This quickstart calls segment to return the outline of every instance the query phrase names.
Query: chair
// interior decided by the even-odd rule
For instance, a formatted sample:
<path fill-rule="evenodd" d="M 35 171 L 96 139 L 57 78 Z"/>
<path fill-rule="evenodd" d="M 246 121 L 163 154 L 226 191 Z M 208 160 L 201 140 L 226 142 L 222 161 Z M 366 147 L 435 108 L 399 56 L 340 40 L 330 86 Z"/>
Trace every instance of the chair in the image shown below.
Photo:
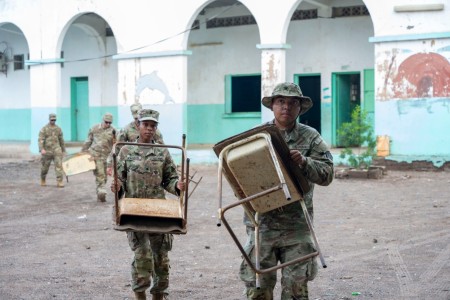
<path fill-rule="evenodd" d="M 114 229 L 120 231 L 137 231 L 151 233 L 160 233 L 183 234 L 187 234 L 187 212 L 189 193 L 188 194 L 189 172 L 189 160 L 186 156 L 185 146 L 185 135 L 183 135 L 183 147 L 170 145 L 121 142 L 116 143 L 113 148 L 114 179 L 117 183 L 117 166 L 116 147 L 122 145 L 135 145 L 141 147 L 153 147 L 178 149 L 182 151 L 181 160 L 180 180 L 186 181 L 186 190 L 181 192 L 178 199 L 157 199 L 135 198 L 129 198 L 125 197 L 120 199 L 117 189 L 115 195 L 115 203 L 113 213 Z"/>
<path fill-rule="evenodd" d="M 308 211 L 304 202 L 303 195 L 309 191 L 309 185 L 300 168 L 290 158 L 289 149 L 277 127 L 272 124 L 260 126 L 217 143 L 213 148 L 219 159 L 218 167 L 219 219 L 217 224 L 219 227 L 223 223 L 242 254 L 243 257 L 256 274 L 257 286 L 259 288 L 259 274 L 271 272 L 289 265 L 301 262 L 316 256 L 320 256 L 321 264 L 325 268 L 326 264 L 320 249 Z M 260 268 L 259 248 L 260 244 L 259 231 L 259 220 L 260 214 L 282 207 L 295 201 L 299 202 L 311 233 L 317 251 L 273 267 L 264 269 Z M 255 264 L 246 253 L 225 217 L 226 211 L 241 205 L 255 228 Z M 235 194 L 239 200 L 222 208 L 222 174 L 226 178 Z"/>

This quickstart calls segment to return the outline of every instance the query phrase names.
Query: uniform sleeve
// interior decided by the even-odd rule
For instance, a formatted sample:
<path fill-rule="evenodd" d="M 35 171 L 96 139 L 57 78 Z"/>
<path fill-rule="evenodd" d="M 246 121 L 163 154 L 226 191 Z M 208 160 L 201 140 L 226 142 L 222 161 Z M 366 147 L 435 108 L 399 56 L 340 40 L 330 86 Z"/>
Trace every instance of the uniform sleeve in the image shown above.
<path fill-rule="evenodd" d="M 312 182 L 319 185 L 326 186 L 332 182 L 334 174 L 334 169 L 333 158 L 329 150 L 328 146 L 319 135 L 312 142 L 310 155 L 306 157 L 307 162 L 304 168 L 307 179 Z"/>
<path fill-rule="evenodd" d="M 121 186 L 122 192 L 126 191 L 127 171 L 127 165 L 126 158 L 127 156 L 126 151 L 127 150 L 122 148 L 118 155 L 117 156 L 117 177 L 120 182 L 121 182 Z M 119 192 L 119 196 L 121 194 L 120 190 Z"/>
<path fill-rule="evenodd" d="M 84 143 L 82 147 L 82 150 L 80 151 L 84 152 L 88 150 L 92 144 L 93 140 L 93 136 L 92 127 L 89 131 L 87 138 Z"/>
<path fill-rule="evenodd" d="M 160 144 L 164 144 L 163 136 L 159 129 L 157 129 L 155 133 L 155 134 L 154 138 L 156 143 Z"/>
<path fill-rule="evenodd" d="M 127 133 L 124 127 L 123 129 L 119 130 L 118 136 L 117 138 L 117 142 L 126 142 L 128 140 L 127 137 Z"/>
<path fill-rule="evenodd" d="M 171 157 L 169 153 L 166 148 L 165 152 L 166 151 L 165 161 L 163 169 L 163 177 L 162 186 L 169 192 L 175 195 L 178 195 L 179 191 L 176 187 L 178 180 L 178 175 L 176 171 L 176 166 Z"/>
<path fill-rule="evenodd" d="M 116 142 L 123 142 L 127 140 L 124 140 L 123 129 L 119 130 L 119 132 L 117 135 L 117 131 L 118 130 L 114 129 L 117 137 Z M 107 160 L 107 167 L 109 168 L 113 167 L 113 153 L 112 149 L 110 154 L 108 155 Z M 116 145 L 115 150 L 116 156 L 119 153 L 122 146 L 117 146 Z M 113 146 L 114 148 L 114 144 L 113 142 Z M 113 139 L 114 141 L 114 136 Z"/>
<path fill-rule="evenodd" d="M 61 129 L 60 128 L 58 137 L 60 146 L 62 150 L 62 152 L 66 152 L 64 139 L 63 137 L 63 133 Z"/>
<path fill-rule="evenodd" d="M 45 141 L 45 127 L 41 129 L 39 133 L 38 143 L 39 151 L 40 152 L 44 149 Z"/>

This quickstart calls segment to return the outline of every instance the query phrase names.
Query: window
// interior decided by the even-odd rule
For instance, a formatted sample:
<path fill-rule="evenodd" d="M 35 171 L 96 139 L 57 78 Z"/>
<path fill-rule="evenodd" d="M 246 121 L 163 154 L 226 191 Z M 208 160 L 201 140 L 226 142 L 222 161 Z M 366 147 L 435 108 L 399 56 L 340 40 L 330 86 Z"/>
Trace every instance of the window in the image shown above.
<path fill-rule="evenodd" d="M 261 112 L 261 75 L 226 75 L 226 113 L 234 113 Z"/>
<path fill-rule="evenodd" d="M 15 55 L 13 56 L 14 62 L 14 71 L 19 70 L 23 70 L 24 68 L 24 55 L 22 54 L 20 55 Z"/>

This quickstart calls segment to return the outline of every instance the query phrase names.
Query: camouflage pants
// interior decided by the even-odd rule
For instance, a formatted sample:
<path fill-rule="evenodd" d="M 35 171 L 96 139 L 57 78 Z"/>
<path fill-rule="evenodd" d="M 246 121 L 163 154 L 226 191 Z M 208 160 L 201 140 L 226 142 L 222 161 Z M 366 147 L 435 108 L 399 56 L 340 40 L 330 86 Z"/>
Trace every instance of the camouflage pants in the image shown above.
<path fill-rule="evenodd" d="M 105 187 L 107 182 L 106 159 L 97 159 L 96 157 L 95 162 L 96 167 L 93 172 L 95 176 L 96 182 L 96 189 L 97 195 L 102 194 L 106 194 L 106 189 Z"/>
<path fill-rule="evenodd" d="M 131 266 L 132 286 L 132 290 L 138 292 L 144 291 L 150 287 L 151 276 L 153 279 L 152 285 L 150 291 L 153 294 L 157 293 L 168 294 L 170 261 L 169 262 L 168 251 L 172 250 L 173 234 L 153 234 L 138 232 L 127 232 L 127 236 L 130 248 L 134 253 L 134 258 Z"/>
<path fill-rule="evenodd" d="M 293 230 L 270 230 L 268 231 L 260 232 L 260 268 L 264 269 L 276 266 L 278 262 L 283 263 L 316 251 L 309 232 L 301 232 Z M 308 293 L 307 282 L 313 280 L 317 273 L 317 261 L 313 258 L 301 263 L 288 266 L 281 269 L 281 285 L 282 291 L 281 300 L 302 299 L 308 299 Z M 269 300 L 273 299 L 273 290 L 277 281 L 277 275 L 276 271 L 269 273 L 260 275 L 260 289 L 256 289 L 256 276 L 254 272 L 244 259 L 240 267 L 240 279 L 245 282 L 247 299 Z M 253 228 L 248 227 L 247 232 L 248 236 L 246 244 L 244 248 L 254 264 L 255 260 L 254 254 L 255 238 L 255 233 Z"/>
<path fill-rule="evenodd" d="M 58 181 L 62 181 L 64 176 L 64 172 L 62 166 L 62 154 L 55 154 L 57 155 L 51 154 L 44 154 L 46 155 L 42 155 L 41 160 L 41 175 L 40 175 L 42 180 L 45 180 L 47 175 L 52 161 L 54 161 L 55 171 L 56 177 Z"/>

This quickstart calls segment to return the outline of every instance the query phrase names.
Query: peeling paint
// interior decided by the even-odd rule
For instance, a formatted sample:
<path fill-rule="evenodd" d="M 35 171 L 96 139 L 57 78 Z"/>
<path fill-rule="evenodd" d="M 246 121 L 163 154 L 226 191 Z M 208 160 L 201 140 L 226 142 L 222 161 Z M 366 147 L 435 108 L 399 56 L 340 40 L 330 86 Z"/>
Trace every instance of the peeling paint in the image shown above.
<path fill-rule="evenodd" d="M 266 79 L 272 82 L 275 78 L 276 80 L 275 73 L 275 67 L 274 58 L 275 60 L 274 54 L 271 54 L 267 63 L 267 75 Z"/>
<path fill-rule="evenodd" d="M 397 110 L 399 115 L 403 115 L 407 114 L 414 108 L 418 108 L 425 109 L 429 115 L 438 112 L 446 112 L 450 114 L 450 99 L 446 98 L 443 99 L 439 98 L 440 99 L 427 100 L 423 99 L 419 99 L 411 101 L 397 101 Z"/>
<path fill-rule="evenodd" d="M 441 168 L 446 162 L 450 161 L 450 156 L 424 156 L 402 155 L 393 155 L 391 156 L 387 156 L 385 159 L 394 161 L 398 163 L 402 163 L 403 162 L 410 164 L 420 162 L 427 162 L 431 163 L 434 167 L 439 168 Z"/>
<path fill-rule="evenodd" d="M 434 53 L 417 53 L 404 60 L 400 65 L 396 76 L 393 81 L 393 89 L 394 97 L 403 99 L 408 98 L 443 97 L 450 97 L 450 64 L 448 60 L 440 54 Z"/>

